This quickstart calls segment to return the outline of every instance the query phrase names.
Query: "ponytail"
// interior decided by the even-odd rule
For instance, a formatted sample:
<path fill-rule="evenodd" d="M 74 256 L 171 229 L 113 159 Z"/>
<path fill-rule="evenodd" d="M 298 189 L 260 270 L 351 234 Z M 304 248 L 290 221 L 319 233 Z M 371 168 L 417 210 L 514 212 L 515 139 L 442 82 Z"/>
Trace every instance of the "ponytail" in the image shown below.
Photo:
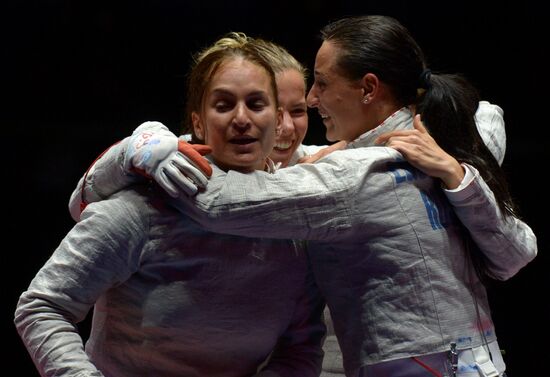
<path fill-rule="evenodd" d="M 420 94 L 416 108 L 417 113 L 421 114 L 423 120 L 431 135 L 442 149 L 459 161 L 467 163 L 475 167 L 493 192 L 499 208 L 504 215 L 516 215 L 516 207 L 510 194 L 504 173 L 496 159 L 484 143 L 476 127 L 474 117 L 480 100 L 478 92 L 464 77 L 456 74 L 436 74 L 430 73 L 428 77 L 429 82 L 425 86 L 425 91 Z"/>

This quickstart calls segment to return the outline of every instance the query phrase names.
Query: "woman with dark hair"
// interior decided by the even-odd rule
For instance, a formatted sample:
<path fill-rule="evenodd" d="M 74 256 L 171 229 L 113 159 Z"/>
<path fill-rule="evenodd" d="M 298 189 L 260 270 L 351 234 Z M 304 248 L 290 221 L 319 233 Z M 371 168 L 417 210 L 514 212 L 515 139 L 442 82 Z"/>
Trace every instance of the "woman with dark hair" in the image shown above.
<path fill-rule="evenodd" d="M 528 227 L 512 215 L 513 204 L 497 169 L 477 139 L 473 117 L 478 104 L 475 93 L 466 81 L 455 76 L 430 74 L 421 50 L 405 28 L 393 18 L 381 16 L 344 18 L 322 29 L 323 42 L 317 54 L 314 69 L 315 81 L 308 95 L 308 105 L 317 108 L 327 129 L 327 140 L 348 140 L 347 149 L 334 152 L 314 164 L 303 164 L 280 170 L 274 174 L 225 172 L 215 169 L 206 189 L 193 198 L 181 197 L 176 201 L 181 210 L 212 231 L 224 233 L 310 240 L 308 247 L 317 281 L 330 309 L 348 376 L 423 376 L 427 375 L 492 376 L 503 375 L 505 367 L 498 345 L 485 289 L 472 260 L 471 243 L 462 223 L 467 224 L 472 237 L 483 252 L 482 262 L 490 275 L 505 280 L 536 256 L 536 238 Z M 449 190 L 442 192 L 440 180 L 429 177 L 409 164 L 395 149 L 376 146 L 376 139 L 386 132 L 413 129 L 414 111 L 421 113 L 429 130 L 444 126 L 454 131 L 441 132 L 436 138 L 453 154 L 473 165 L 444 164 L 441 177 Z M 456 137 L 466 137 L 467 153 L 452 145 Z M 478 168 L 497 192 L 494 196 L 481 178 Z M 478 150 L 484 162 L 473 156 Z M 466 173 L 472 178 L 463 182 Z"/>

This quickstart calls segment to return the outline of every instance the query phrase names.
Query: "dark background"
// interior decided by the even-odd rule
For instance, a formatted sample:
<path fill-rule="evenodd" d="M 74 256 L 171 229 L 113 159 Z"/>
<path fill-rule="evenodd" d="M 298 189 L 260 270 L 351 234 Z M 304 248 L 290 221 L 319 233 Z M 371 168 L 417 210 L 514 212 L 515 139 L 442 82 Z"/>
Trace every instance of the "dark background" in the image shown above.
<path fill-rule="evenodd" d="M 547 370 L 548 305 L 549 285 L 543 275 L 547 260 L 548 235 L 543 226 L 543 206 L 547 208 L 541 180 L 545 174 L 543 149 L 550 146 L 543 132 L 549 126 L 547 118 L 541 115 L 548 103 L 548 61 L 543 58 L 549 51 L 546 13 L 533 1 L 375 1 L 327 0 L 242 1 L 32 1 L 4 0 L 1 7 L 1 71 L 2 109 L 0 113 L 4 150 L 8 158 L 3 178 L 3 203 L 7 203 L 1 265 L 5 271 L 2 297 L 4 354 L 4 365 L 16 376 L 38 376 L 13 326 L 13 313 L 18 297 L 73 224 L 67 209 L 68 198 L 79 178 L 98 153 L 115 141 L 129 134 L 140 123 L 147 120 L 161 120 L 175 132 L 179 131 L 184 95 L 184 78 L 192 53 L 229 31 L 239 31 L 273 40 L 285 46 L 301 61 L 311 68 L 319 45 L 317 34 L 321 26 L 341 16 L 357 14 L 384 14 L 396 17 L 409 28 L 427 54 L 433 70 L 464 73 L 478 86 L 483 98 L 499 105 L 505 110 L 508 146 L 504 167 L 525 221 L 532 226 L 539 239 L 539 256 L 511 280 L 490 285 L 491 302 L 500 345 L 504 349 L 510 377 L 550 376 Z M 324 128 L 316 113 L 311 112 L 307 143 L 325 143 Z"/>

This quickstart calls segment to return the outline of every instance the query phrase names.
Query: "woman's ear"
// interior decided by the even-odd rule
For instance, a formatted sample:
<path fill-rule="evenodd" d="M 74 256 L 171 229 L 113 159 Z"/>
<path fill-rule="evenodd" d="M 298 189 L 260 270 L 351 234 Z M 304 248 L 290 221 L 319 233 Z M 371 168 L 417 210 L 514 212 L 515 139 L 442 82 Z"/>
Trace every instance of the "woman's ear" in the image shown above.
<path fill-rule="evenodd" d="M 372 100 L 376 95 L 378 91 L 379 85 L 380 83 L 376 75 L 372 73 L 366 73 L 361 80 L 361 84 L 363 96 L 361 102 L 367 104 L 372 101 Z"/>
<path fill-rule="evenodd" d="M 200 119 L 200 117 L 196 112 L 192 112 L 191 117 L 192 122 L 195 135 L 199 140 L 204 141 L 205 141 L 205 139 L 204 134 L 205 136 L 204 128 Z"/>

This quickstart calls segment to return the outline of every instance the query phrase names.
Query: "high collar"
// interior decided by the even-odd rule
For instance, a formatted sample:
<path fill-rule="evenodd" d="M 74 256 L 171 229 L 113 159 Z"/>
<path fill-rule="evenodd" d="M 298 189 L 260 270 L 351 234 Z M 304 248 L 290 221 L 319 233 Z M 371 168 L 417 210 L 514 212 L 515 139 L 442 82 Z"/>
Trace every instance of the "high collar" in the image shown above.
<path fill-rule="evenodd" d="M 374 142 L 378 136 L 384 133 L 392 131 L 413 128 L 412 123 L 413 115 L 409 108 L 405 107 L 402 107 L 387 118 L 378 126 L 366 132 L 353 141 L 348 144 L 347 148 L 357 148 L 377 145 Z"/>
<path fill-rule="evenodd" d="M 263 170 L 264 171 L 271 174 L 275 172 L 280 168 L 281 164 L 280 162 L 276 164 L 273 160 L 268 157 L 267 156 Z M 204 156 L 210 163 L 212 165 L 219 169 L 220 169 L 215 163 L 211 155 L 208 155 Z M 236 170 L 234 169 L 228 169 L 231 170 Z"/>

